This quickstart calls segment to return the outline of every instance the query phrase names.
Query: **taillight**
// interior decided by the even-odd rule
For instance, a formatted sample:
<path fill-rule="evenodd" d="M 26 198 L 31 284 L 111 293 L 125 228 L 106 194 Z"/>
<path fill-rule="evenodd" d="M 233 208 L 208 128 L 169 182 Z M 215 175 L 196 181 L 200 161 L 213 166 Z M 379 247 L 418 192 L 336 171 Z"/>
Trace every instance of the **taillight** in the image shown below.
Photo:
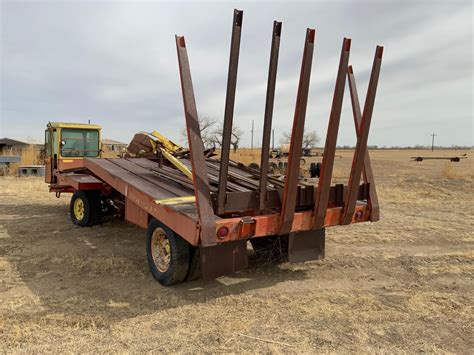
<path fill-rule="evenodd" d="M 220 227 L 217 232 L 217 236 L 219 239 L 223 239 L 227 237 L 229 233 L 229 228 L 224 226 L 222 227 Z"/>

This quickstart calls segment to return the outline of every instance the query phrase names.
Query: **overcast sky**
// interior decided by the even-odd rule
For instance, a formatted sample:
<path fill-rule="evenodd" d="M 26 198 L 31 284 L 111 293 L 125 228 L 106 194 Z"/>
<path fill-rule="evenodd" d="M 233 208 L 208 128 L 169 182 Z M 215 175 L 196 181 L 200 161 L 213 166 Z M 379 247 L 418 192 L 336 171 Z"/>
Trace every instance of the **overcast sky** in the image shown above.
<path fill-rule="evenodd" d="M 246 2 L 170 2 L 42 1 L 35 2 L 1 1 L 1 100 L 0 137 L 43 140 L 44 128 L 48 121 L 91 122 L 103 125 L 103 137 L 129 142 L 135 132 L 157 130 L 178 141 L 184 122 L 174 35 L 179 34 L 186 38 L 199 114 L 222 120 L 223 116 L 233 8 L 244 10 L 234 121 L 244 132 L 243 144 L 249 147 L 251 121 L 255 120 L 255 141 L 258 146 L 261 138 L 272 25 L 274 19 L 283 23 L 273 125 L 277 141 L 283 132 L 291 129 L 306 27 L 316 28 L 316 39 L 305 129 L 316 130 L 324 142 L 343 36 L 352 38 L 350 62 L 354 67 L 360 99 L 363 103 L 376 44 L 385 47 L 369 142 L 380 146 L 430 144 L 432 131 L 438 134 L 436 142 L 444 146 L 473 144 L 473 67 L 472 63 L 473 23 L 473 7 L 471 1 L 384 1 Z M 338 144 L 354 144 L 355 138 L 349 93 L 346 87 Z"/>

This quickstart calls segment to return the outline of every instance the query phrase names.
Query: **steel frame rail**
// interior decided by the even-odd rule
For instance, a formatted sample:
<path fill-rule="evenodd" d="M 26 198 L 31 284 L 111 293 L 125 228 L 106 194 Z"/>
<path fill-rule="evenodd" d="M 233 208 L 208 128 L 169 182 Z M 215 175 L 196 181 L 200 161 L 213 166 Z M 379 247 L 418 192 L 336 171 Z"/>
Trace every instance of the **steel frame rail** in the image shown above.
<path fill-rule="evenodd" d="M 237 75 L 240 46 L 241 30 L 243 18 L 243 11 L 235 9 L 233 19 L 232 33 L 229 63 L 226 97 L 223 129 L 221 150 L 218 197 L 218 213 L 220 214 L 224 213 L 225 200 L 226 196 L 227 178 L 232 131 L 232 127 L 234 110 Z"/>
<path fill-rule="evenodd" d="M 346 75 L 350 53 L 351 39 L 344 37 L 340 58 L 331 110 L 322 162 L 320 175 L 317 188 L 315 191 L 315 208 L 313 225 L 313 229 L 323 228 L 324 224 L 325 216 L 328 205 L 330 188 L 334 163 L 334 159 L 342 107 L 344 91 L 345 87 Z"/>
<path fill-rule="evenodd" d="M 369 194 L 368 203 L 370 208 L 371 214 L 371 221 L 374 222 L 379 220 L 379 205 L 374 176 L 369 152 L 367 150 L 364 158 L 363 175 L 364 182 L 369 183 Z M 348 67 L 348 79 L 351 97 L 355 128 L 358 135 L 360 130 L 359 128 L 361 120 L 362 115 L 357 91 L 355 78 L 352 65 Z"/>
<path fill-rule="evenodd" d="M 370 126 L 374 107 L 376 92 L 382 59 L 383 47 L 377 46 L 375 53 L 363 112 L 362 117 L 360 117 L 360 107 L 357 99 L 355 99 L 356 93 L 354 76 L 351 67 L 348 71 L 349 84 L 351 89 L 351 95 L 357 134 L 357 141 L 352 164 L 350 176 L 349 175 L 348 191 L 345 200 L 341 224 L 345 225 L 350 224 L 354 213 L 357 200 L 357 192 L 360 181 L 362 169 L 365 165 L 365 174 L 367 174 L 367 165 L 369 166 L 369 172 L 373 183 L 373 175 L 371 170 L 370 161 L 367 150 L 367 144 Z M 369 197 L 374 197 L 373 195 L 369 193 Z M 371 190 L 375 193 L 374 186 Z M 358 112 L 355 111 L 359 105 Z M 366 160 L 368 164 L 363 164 Z M 376 206 L 378 210 L 378 202 Z M 373 204 L 372 199 L 369 199 Z"/>
<path fill-rule="evenodd" d="M 199 123 L 190 69 L 185 40 L 184 36 L 179 36 L 175 35 L 183 100 L 187 132 L 192 168 L 192 173 L 196 203 L 200 224 L 202 246 L 211 246 L 216 245 L 215 236 L 215 219 L 212 205 L 208 178 L 204 153 L 204 147 L 200 132 Z"/>
<path fill-rule="evenodd" d="M 370 221 L 379 220 L 379 206 L 367 144 L 381 64 L 383 48 L 377 45 L 363 113 L 361 111 L 352 67 L 348 67 L 350 52 L 351 38 L 344 38 L 342 45 L 328 126 L 320 176 L 311 203 L 314 207 L 310 214 L 309 226 L 313 229 L 325 228 L 327 221 L 328 209 L 339 208 L 339 224 L 348 224 L 360 219 L 360 207 L 357 203 L 358 198 L 367 199 L 368 207 L 363 212 L 370 211 Z M 219 164 L 218 176 L 208 176 L 207 168 L 215 166 L 205 160 L 203 143 L 200 135 L 199 124 L 186 47 L 184 37 L 176 36 L 176 42 L 183 99 L 190 152 L 194 190 L 200 225 L 202 246 L 214 246 L 216 242 L 216 224 L 221 220 L 213 214 L 223 216 L 230 208 L 227 204 L 227 180 L 229 176 L 235 177 L 233 172 L 229 173 L 229 165 L 233 164 L 229 159 L 231 141 L 243 12 L 234 9 L 224 117 L 221 158 Z M 282 235 L 290 233 L 294 228 L 298 192 L 299 168 L 306 115 L 315 37 L 315 29 L 307 28 L 295 107 L 288 161 L 287 175 L 281 192 L 281 207 L 278 217 L 275 234 Z M 269 153 L 275 94 L 282 23 L 274 20 L 270 54 L 266 95 L 262 143 L 261 167 L 260 174 L 254 175 L 260 180 L 247 187 L 254 191 L 246 197 L 255 196 L 256 201 L 252 205 L 254 215 L 268 212 L 268 186 Z M 335 152 L 345 89 L 346 75 L 349 85 L 353 115 L 357 138 L 357 143 L 347 188 L 342 185 L 331 186 Z M 250 205 L 238 191 L 232 195 L 233 206 Z M 217 196 L 211 197 L 209 179 L 217 183 Z M 238 176 L 246 184 L 253 181 L 245 181 L 243 176 Z M 364 185 L 359 184 L 363 173 Z M 275 201 L 271 201 L 273 213 Z M 363 219 L 369 218 L 366 214 Z"/>
<path fill-rule="evenodd" d="M 267 87 L 265 107 L 264 121 L 262 141 L 261 160 L 260 168 L 261 167 L 259 183 L 259 209 L 261 213 L 265 210 L 267 198 L 267 188 L 270 144 L 272 121 L 273 115 L 274 101 L 278 63 L 282 22 L 274 21 L 273 26 L 272 41 L 270 55 L 268 78 Z"/>
<path fill-rule="evenodd" d="M 288 162 L 287 173 L 282 200 L 280 235 L 289 233 L 291 231 L 296 204 L 296 200 L 299 172 L 300 159 L 302 151 L 302 145 L 307 104 L 312 63 L 315 35 L 315 30 L 308 28 L 306 32 L 306 36 L 302 62 L 293 124 Z"/>

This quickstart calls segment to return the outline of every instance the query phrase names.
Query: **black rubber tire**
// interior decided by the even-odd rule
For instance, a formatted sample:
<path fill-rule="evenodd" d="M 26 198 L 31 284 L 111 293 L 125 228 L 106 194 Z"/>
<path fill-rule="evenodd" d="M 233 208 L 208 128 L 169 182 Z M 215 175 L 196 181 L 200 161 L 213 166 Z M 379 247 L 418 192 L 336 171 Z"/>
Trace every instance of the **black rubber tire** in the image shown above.
<path fill-rule="evenodd" d="M 288 260 L 288 235 L 284 235 L 282 236 L 272 236 L 253 238 L 250 239 L 250 242 L 258 258 L 265 261 L 270 262 L 280 262 Z"/>
<path fill-rule="evenodd" d="M 249 168 L 257 170 L 259 169 L 259 165 L 256 163 L 250 163 L 248 166 Z"/>
<path fill-rule="evenodd" d="M 317 162 L 318 163 L 312 162 L 310 165 L 309 171 L 310 175 L 311 178 L 320 177 L 321 165 L 321 163 Z"/>
<path fill-rule="evenodd" d="M 165 286 L 168 286 L 179 283 L 184 281 L 188 273 L 191 255 L 191 245 L 170 229 L 159 221 L 153 218 L 150 222 L 146 234 L 146 245 L 147 259 L 152 276 L 161 284 Z M 170 244 L 171 256 L 170 264 L 166 272 L 159 271 L 153 259 L 152 250 L 152 238 L 154 231 L 158 228 L 163 229 Z"/>
<path fill-rule="evenodd" d="M 101 214 L 101 201 L 100 192 L 95 190 L 76 190 L 73 194 L 71 198 L 70 205 L 70 216 L 73 224 L 77 225 L 81 227 L 88 227 L 96 225 L 100 222 Z M 84 217 L 79 220 L 76 216 L 74 212 L 74 204 L 77 199 L 82 199 L 84 206 Z"/>
<path fill-rule="evenodd" d="M 191 281 L 199 279 L 201 277 L 200 258 L 200 251 L 198 247 L 195 247 L 191 246 L 190 251 L 190 263 L 187 275 L 186 276 L 185 281 Z"/>

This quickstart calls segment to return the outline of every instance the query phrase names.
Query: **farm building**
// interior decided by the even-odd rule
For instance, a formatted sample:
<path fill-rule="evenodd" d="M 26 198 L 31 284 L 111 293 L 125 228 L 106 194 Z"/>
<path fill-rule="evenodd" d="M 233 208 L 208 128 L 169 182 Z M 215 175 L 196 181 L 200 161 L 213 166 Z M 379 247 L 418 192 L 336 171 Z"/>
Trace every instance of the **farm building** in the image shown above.
<path fill-rule="evenodd" d="M 8 138 L 4 138 L 0 139 L 0 155 L 4 155 L 9 154 L 9 155 L 17 151 L 20 151 L 24 149 L 28 146 L 28 143 Z"/>
<path fill-rule="evenodd" d="M 44 148 L 44 144 L 32 144 L 9 138 L 2 138 L 0 141 L 0 156 L 17 156 L 21 157 L 21 161 L 27 164 L 38 164 L 42 163 Z"/>

